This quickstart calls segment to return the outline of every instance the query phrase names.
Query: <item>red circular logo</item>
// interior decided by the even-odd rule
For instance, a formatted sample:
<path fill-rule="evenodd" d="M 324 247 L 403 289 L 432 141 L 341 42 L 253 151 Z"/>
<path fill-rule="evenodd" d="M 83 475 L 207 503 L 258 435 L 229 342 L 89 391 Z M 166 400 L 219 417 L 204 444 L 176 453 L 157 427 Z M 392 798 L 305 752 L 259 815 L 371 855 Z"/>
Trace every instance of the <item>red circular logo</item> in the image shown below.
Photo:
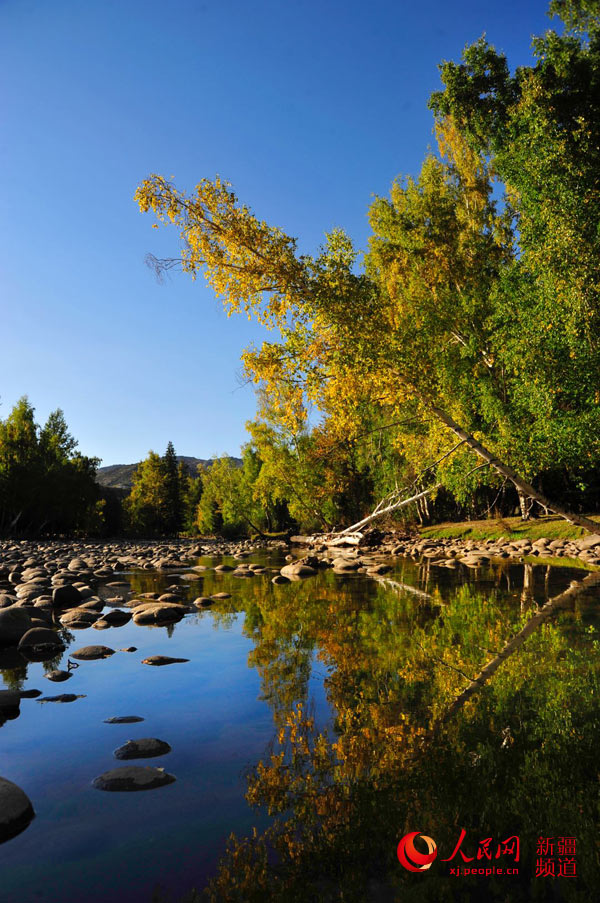
<path fill-rule="evenodd" d="M 437 855 L 437 847 L 435 842 L 430 836 L 419 834 L 419 832 L 411 832 L 403 837 L 399 843 L 397 849 L 397 855 L 400 862 L 407 870 L 414 872 L 421 872 L 429 869 Z M 415 848 L 414 841 L 419 835 L 428 847 L 428 854 L 421 853 Z"/>

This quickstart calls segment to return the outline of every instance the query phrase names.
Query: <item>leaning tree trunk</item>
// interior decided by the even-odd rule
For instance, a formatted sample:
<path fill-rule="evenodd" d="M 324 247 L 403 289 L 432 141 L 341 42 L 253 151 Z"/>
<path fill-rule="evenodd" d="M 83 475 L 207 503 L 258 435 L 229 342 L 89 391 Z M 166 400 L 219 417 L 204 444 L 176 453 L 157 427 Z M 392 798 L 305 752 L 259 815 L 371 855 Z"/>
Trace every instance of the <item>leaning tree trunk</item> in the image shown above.
<path fill-rule="evenodd" d="M 571 603 L 586 590 L 597 587 L 600 582 L 600 573 L 595 572 L 588 574 L 582 581 L 573 581 L 568 589 L 546 602 L 543 607 L 530 618 L 519 632 L 506 642 L 502 650 L 492 660 L 487 663 L 459 696 L 454 701 L 446 711 L 435 723 L 430 730 L 430 736 L 434 736 L 441 727 L 476 693 L 487 683 L 502 664 L 516 652 L 520 649 L 527 638 L 561 608 Z"/>
<path fill-rule="evenodd" d="M 600 524 L 596 523 L 590 519 L 569 511 L 549 500 L 523 479 L 513 470 L 489 451 L 471 435 L 464 430 L 451 416 L 442 409 L 430 404 L 430 410 L 448 427 L 485 461 L 489 464 L 499 473 L 511 480 L 517 490 L 534 499 L 542 505 L 562 517 L 569 522 L 577 525 L 593 533 L 600 532 Z"/>

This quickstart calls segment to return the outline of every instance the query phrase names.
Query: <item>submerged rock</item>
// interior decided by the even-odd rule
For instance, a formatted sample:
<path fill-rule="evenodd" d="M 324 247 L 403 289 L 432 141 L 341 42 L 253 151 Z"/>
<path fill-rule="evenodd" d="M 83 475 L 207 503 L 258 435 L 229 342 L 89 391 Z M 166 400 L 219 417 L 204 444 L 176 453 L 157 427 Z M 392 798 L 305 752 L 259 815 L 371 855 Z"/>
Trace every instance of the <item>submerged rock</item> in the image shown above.
<path fill-rule="evenodd" d="M 105 719 L 103 723 L 127 724 L 132 723 L 136 723 L 144 721 L 143 717 L 132 715 L 126 716 L 115 716 Z"/>
<path fill-rule="evenodd" d="M 95 788 L 106 791 L 117 792 L 132 792 L 153 789 L 173 783 L 177 779 L 173 775 L 166 773 L 164 769 L 151 766 L 134 766 L 130 765 L 108 771 L 95 778 L 92 783 Z"/>
<path fill-rule="evenodd" d="M 44 674 L 44 677 L 54 682 L 61 682 L 65 681 L 69 679 L 73 676 L 72 672 L 62 670 L 58 669 L 59 670 L 54 670 Z"/>
<path fill-rule="evenodd" d="M 62 694 L 57 696 L 47 697 L 42 697 L 36 701 L 40 703 L 50 702 L 65 703 L 69 703 L 75 701 L 80 698 L 86 698 L 85 694 Z"/>
<path fill-rule="evenodd" d="M 94 645 L 81 648 L 70 654 L 73 658 L 83 660 L 92 660 L 103 659 L 112 656 L 116 651 L 106 646 L 98 645 Z"/>
<path fill-rule="evenodd" d="M 4 842 L 21 833 L 29 824 L 35 815 L 31 801 L 22 789 L 12 782 L 0 777 L 0 843 Z"/>
<path fill-rule="evenodd" d="M 177 658 L 160 655 L 155 655 L 142 660 L 142 663 L 147 665 L 158 666 L 166 665 L 174 663 L 184 663 L 189 661 L 189 659 L 183 658 Z"/>
<path fill-rule="evenodd" d="M 171 751 L 171 746 L 166 742 L 156 738 L 140 738 L 142 739 L 130 740 L 113 752 L 116 759 L 131 759 L 153 757 L 164 755 Z"/>

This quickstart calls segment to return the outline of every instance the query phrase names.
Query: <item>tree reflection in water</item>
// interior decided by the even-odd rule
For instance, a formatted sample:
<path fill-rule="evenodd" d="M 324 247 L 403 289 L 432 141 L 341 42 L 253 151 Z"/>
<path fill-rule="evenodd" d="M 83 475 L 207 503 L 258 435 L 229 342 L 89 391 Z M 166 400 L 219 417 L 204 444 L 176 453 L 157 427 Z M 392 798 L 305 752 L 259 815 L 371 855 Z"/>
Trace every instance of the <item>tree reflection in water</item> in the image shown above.
<path fill-rule="evenodd" d="M 252 806 L 266 807 L 275 820 L 265 834 L 231 839 L 216 876 L 206 890 L 189 898 L 216 901 L 361 901 L 591 900 L 600 878 L 595 831 L 598 813 L 599 646 L 592 622 L 593 598 L 584 595 L 543 623 L 474 696 L 440 727 L 440 720 L 468 684 L 539 609 L 532 569 L 511 576 L 512 595 L 501 589 L 500 576 L 443 592 L 434 587 L 429 598 L 360 580 L 339 581 L 332 574 L 295 586 L 293 592 L 276 594 L 257 583 L 247 597 L 245 629 L 255 642 L 250 662 L 260 672 L 264 697 L 272 707 L 277 731 L 276 742 L 248 776 L 247 800 Z M 464 827 L 464 852 L 475 858 L 478 841 L 491 836 L 493 855 L 499 841 L 518 834 L 521 844 L 519 875 L 451 876 L 449 867 L 465 864 L 461 858 L 446 863 Z M 536 842 L 540 836 L 577 838 L 577 878 L 535 878 Z M 432 836 L 438 845 L 439 857 L 425 874 L 411 874 L 399 864 L 395 850 L 401 837 L 412 830 Z M 325 687 L 334 718 L 326 730 L 315 723 L 308 692 L 313 655 L 327 673 Z M 547 600 L 548 581 L 540 570 L 541 603 Z M 563 573 L 559 592 L 565 589 L 572 574 Z"/>

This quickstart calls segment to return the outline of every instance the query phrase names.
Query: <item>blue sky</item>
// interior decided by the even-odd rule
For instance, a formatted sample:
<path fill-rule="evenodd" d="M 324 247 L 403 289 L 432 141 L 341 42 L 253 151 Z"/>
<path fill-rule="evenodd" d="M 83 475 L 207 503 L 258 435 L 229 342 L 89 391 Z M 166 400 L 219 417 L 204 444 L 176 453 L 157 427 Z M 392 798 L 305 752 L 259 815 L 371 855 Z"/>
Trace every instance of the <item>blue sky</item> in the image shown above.
<path fill-rule="evenodd" d="M 0 417 L 6 417 L 15 401 L 27 393 L 41 423 L 54 408 L 61 407 L 83 453 L 100 456 L 105 464 L 134 462 L 173 441 L 178 453 L 206 457 L 225 452 L 236 454 L 247 437 L 243 426 L 256 410 L 253 390 L 238 383 L 240 351 L 267 335 L 244 317 L 227 318 L 208 286 L 176 272 L 161 286 L 143 263 L 146 252 L 175 257 L 178 249 L 176 232 L 151 229 L 152 217 L 140 214 L 132 198 L 137 184 L 151 172 L 161 173 L 189 192 L 202 177 L 220 176 L 232 182 L 238 196 L 261 218 L 299 238 L 301 251 L 315 251 L 330 228 L 342 225 L 361 248 L 369 235 L 366 214 L 373 195 L 385 195 L 397 175 L 416 174 L 433 136 L 427 98 L 439 85 L 438 62 L 459 57 L 463 47 L 483 33 L 508 55 L 511 67 L 530 62 L 530 37 L 550 27 L 545 1 L 473 0 L 405 2 L 401 0 L 127 0 L 0 0 L 0 75 L 2 82 L 0 153 L 3 187 L 0 209 Z"/>

